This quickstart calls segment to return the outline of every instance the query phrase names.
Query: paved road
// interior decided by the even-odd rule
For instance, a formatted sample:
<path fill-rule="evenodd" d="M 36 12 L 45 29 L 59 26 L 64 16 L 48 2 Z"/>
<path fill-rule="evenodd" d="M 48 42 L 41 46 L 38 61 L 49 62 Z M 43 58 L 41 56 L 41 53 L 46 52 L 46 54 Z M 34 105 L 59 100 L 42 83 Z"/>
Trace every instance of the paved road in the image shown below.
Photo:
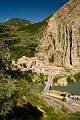
<path fill-rule="evenodd" d="M 66 109 L 68 113 L 69 112 L 73 112 L 71 113 L 77 112 L 72 108 L 70 108 L 72 107 L 68 105 L 68 104 L 61 101 L 55 98 L 49 96 L 43 95 L 43 99 L 50 105 L 57 108 L 58 109 L 62 110 Z"/>

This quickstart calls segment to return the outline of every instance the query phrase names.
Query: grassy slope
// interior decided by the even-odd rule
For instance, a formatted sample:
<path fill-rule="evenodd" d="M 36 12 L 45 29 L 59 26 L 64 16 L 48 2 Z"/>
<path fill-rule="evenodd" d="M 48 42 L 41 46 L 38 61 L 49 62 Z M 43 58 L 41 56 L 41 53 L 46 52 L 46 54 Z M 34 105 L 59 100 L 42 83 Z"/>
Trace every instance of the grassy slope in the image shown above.
<path fill-rule="evenodd" d="M 30 21 L 18 18 L 12 18 L 7 21 L 3 23 L 6 25 L 15 26 L 17 27 L 18 26 L 26 26 L 32 24 L 32 22 L 30 22 Z"/>
<path fill-rule="evenodd" d="M 54 86 L 52 89 L 58 90 L 64 92 L 68 92 L 73 94 L 80 95 L 80 83 L 78 82 L 74 83 L 71 83 L 67 86 Z"/>
<path fill-rule="evenodd" d="M 31 57 L 35 56 L 36 48 L 38 46 L 39 42 L 39 38 L 42 32 L 41 33 L 41 28 L 46 24 L 47 24 L 46 20 L 43 21 L 39 23 L 31 24 L 30 24 L 27 26 L 20 26 L 16 27 L 11 25 L 10 27 L 11 22 L 10 24 L 8 20 L 8 24 L 10 25 L 6 25 L 3 23 L 0 24 L 0 31 L 1 29 L 0 36 L 0 42 L 4 44 L 7 44 L 9 47 L 11 52 L 11 56 L 17 59 L 18 58 L 19 58 L 25 55 L 26 56 Z"/>

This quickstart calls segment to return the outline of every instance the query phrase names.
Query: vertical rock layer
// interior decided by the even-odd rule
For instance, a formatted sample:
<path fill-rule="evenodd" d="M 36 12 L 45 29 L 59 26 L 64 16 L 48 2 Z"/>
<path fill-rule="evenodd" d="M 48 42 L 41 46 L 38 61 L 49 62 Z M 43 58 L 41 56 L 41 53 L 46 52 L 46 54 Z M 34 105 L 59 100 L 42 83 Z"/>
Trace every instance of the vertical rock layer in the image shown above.
<path fill-rule="evenodd" d="M 37 56 L 43 60 L 48 64 L 49 64 L 49 59 L 51 56 L 55 56 L 54 57 L 53 65 L 65 66 L 69 67 L 70 66 L 78 66 L 80 63 L 80 1 L 74 0 L 72 0 L 65 5 L 58 11 L 49 19 L 48 24 L 43 33 L 43 36 L 40 42 L 41 42 L 40 44 L 39 51 Z"/>

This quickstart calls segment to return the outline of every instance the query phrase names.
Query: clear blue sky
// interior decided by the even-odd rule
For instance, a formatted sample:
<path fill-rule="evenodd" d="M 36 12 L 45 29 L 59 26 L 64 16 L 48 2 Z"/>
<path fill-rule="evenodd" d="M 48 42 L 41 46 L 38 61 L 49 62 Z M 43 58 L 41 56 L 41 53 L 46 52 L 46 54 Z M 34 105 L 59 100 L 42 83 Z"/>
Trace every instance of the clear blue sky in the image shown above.
<path fill-rule="evenodd" d="M 40 21 L 52 14 L 61 7 L 68 1 L 70 0 L 0 0 L 0 21 L 4 21 L 8 18 L 21 18 L 26 19 L 31 21 L 36 22 Z"/>

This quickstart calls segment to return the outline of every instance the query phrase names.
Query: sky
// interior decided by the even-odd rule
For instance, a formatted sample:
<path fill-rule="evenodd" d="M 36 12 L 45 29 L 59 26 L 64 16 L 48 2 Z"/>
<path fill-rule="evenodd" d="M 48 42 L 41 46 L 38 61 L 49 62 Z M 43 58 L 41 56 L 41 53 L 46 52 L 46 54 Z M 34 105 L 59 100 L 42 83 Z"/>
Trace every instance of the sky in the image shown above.
<path fill-rule="evenodd" d="M 61 7 L 67 2 L 70 0 L 0 0 L 0 22 L 3 22 L 4 21 L 8 18 L 20 18 L 28 20 L 35 22 L 37 22 L 41 21 L 51 15 Z"/>

